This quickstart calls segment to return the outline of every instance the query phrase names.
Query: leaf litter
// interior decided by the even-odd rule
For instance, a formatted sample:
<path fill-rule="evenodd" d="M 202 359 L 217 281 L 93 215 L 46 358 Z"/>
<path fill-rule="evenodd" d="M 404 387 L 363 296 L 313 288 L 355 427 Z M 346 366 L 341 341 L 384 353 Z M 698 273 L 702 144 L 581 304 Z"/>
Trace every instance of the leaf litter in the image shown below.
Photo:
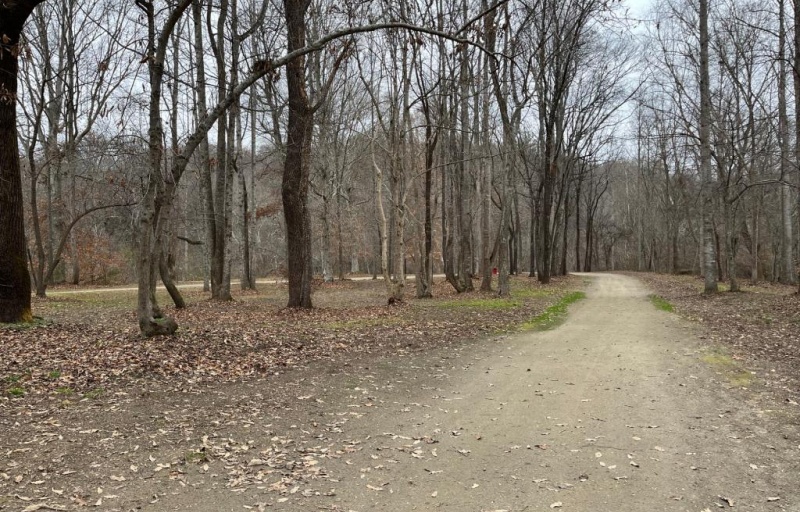
<path fill-rule="evenodd" d="M 280 410 L 303 406 L 311 416 L 326 406 L 317 393 L 296 392 L 286 374 L 317 360 L 342 373 L 369 380 L 373 373 L 360 362 L 391 355 L 403 357 L 435 347 L 456 349 L 489 333 L 513 330 L 573 288 L 574 281 L 562 279 L 544 295 L 534 281 L 515 278 L 514 289 L 536 289 L 536 293 L 523 293 L 515 307 L 481 308 L 478 292 L 457 297 L 444 286 L 436 287 L 443 299 L 410 301 L 398 307 L 374 306 L 383 302 L 381 283 L 347 282 L 321 286 L 315 297 L 320 308 L 309 312 L 283 309 L 285 288 L 244 295 L 233 303 L 210 302 L 200 292 L 186 292 L 189 305 L 184 311 L 166 307 L 164 312 L 176 318 L 181 328 L 174 337 L 142 339 L 135 328 L 134 297 L 107 299 L 89 294 L 79 299 L 61 297 L 35 301 L 36 312 L 50 321 L 27 329 L 0 329 L 0 380 L 5 388 L 0 403 L 0 427 L 10 433 L 0 440 L 0 497 L 12 495 L 28 510 L 65 510 L 93 506 L 116 511 L 125 500 L 157 505 L 167 494 L 131 497 L 147 480 L 160 480 L 177 489 L 202 485 L 238 493 L 261 491 L 276 496 L 266 502 L 254 500 L 250 508 L 257 510 L 293 499 L 335 496 L 336 480 L 325 470 L 326 462 L 361 450 L 359 439 L 336 444 L 331 436 L 342 434 L 349 418 L 361 416 L 357 409 L 374 405 L 373 398 L 354 389 L 354 409 L 319 416 L 301 429 L 281 423 Z M 396 449 L 412 459 L 436 458 L 436 448 L 428 452 L 420 447 L 437 441 L 433 437 L 416 439 Z M 220 385 L 234 382 L 253 386 L 254 392 L 246 396 L 228 396 Z M 268 398 L 255 390 L 257 382 L 267 379 L 278 386 Z M 13 385 L 25 388 L 20 398 L 4 392 Z M 368 488 L 391 491 L 386 481 Z M 160 411 L 148 406 L 149 397 L 156 397 Z M 272 433 L 268 444 L 251 440 Z"/>

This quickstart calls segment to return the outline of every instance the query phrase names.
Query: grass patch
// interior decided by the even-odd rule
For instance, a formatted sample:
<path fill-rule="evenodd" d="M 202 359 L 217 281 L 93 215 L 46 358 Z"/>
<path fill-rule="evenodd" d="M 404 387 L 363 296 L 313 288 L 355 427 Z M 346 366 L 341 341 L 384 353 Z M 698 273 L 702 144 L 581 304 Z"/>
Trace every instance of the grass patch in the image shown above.
<path fill-rule="evenodd" d="M 668 301 L 664 298 L 658 295 L 653 294 L 649 296 L 651 302 L 657 309 L 671 313 L 674 312 L 674 306 Z"/>
<path fill-rule="evenodd" d="M 87 392 L 83 394 L 83 397 L 89 399 L 96 399 L 103 395 L 105 391 L 103 388 L 98 388 Z"/>
<path fill-rule="evenodd" d="M 755 379 L 752 373 L 741 367 L 739 363 L 728 354 L 721 349 L 713 349 L 699 358 L 704 362 L 723 375 L 730 384 L 737 387 L 746 387 L 752 384 Z"/>
<path fill-rule="evenodd" d="M 24 396 L 25 392 L 25 389 L 21 387 L 15 386 L 16 387 L 11 387 L 7 389 L 7 392 L 10 396 L 15 397 L 20 397 Z"/>
<path fill-rule="evenodd" d="M 8 323 L 0 323 L 0 331 L 5 330 L 9 331 L 22 332 L 48 325 L 51 323 L 46 320 L 38 316 L 34 316 L 30 322 Z"/>
<path fill-rule="evenodd" d="M 72 388 L 68 387 L 60 387 L 55 390 L 57 394 L 65 396 L 69 396 L 73 395 L 75 391 Z"/>
<path fill-rule="evenodd" d="M 490 310 L 512 309 L 518 307 L 522 304 L 519 300 L 506 298 L 473 298 L 475 299 L 458 300 L 444 301 L 435 303 L 436 306 L 442 308 L 466 308 Z"/>
<path fill-rule="evenodd" d="M 545 330 L 552 329 L 563 323 L 566 317 L 568 306 L 586 297 L 585 293 L 581 291 L 576 291 L 568 294 L 555 304 L 549 307 L 542 313 L 521 325 L 521 330 Z"/>
<path fill-rule="evenodd" d="M 52 380 L 55 380 L 61 377 L 61 372 L 57 370 L 55 370 L 48 373 L 48 378 Z"/>
<path fill-rule="evenodd" d="M 209 460 L 205 451 L 194 450 L 186 453 L 184 458 L 187 464 L 196 464 L 205 463 L 209 461 Z"/>

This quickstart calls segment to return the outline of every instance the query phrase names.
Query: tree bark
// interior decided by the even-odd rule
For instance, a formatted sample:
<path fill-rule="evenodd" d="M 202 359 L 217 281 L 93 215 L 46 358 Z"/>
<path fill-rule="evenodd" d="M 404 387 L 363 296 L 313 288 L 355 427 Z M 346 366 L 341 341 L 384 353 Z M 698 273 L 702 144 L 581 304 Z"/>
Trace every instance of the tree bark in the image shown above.
<path fill-rule="evenodd" d="M 716 293 L 718 290 L 716 268 L 716 257 L 714 245 L 713 209 L 714 205 L 712 185 L 710 133 L 711 111 L 711 103 L 709 70 L 708 0 L 699 0 L 700 62 L 700 111 L 699 128 L 700 150 L 700 169 L 702 192 L 703 242 L 703 258 L 704 294 Z"/>
<path fill-rule="evenodd" d="M 146 54 L 148 63 L 148 75 L 150 84 L 148 146 L 148 185 L 141 203 L 141 212 L 139 222 L 139 248 L 137 260 L 138 285 L 137 314 L 141 333 L 146 337 L 173 334 L 177 329 L 177 323 L 171 318 L 162 316 L 155 299 L 155 285 L 158 268 L 163 220 L 170 211 L 172 197 L 176 184 L 176 176 L 171 173 L 164 173 L 162 168 L 164 131 L 161 116 L 161 106 L 165 55 L 169 39 L 178 21 L 190 4 L 192 0 L 182 0 L 169 17 L 157 39 L 156 35 L 154 7 L 152 3 L 142 2 L 137 4 L 146 14 L 148 25 L 148 45 Z"/>
<path fill-rule="evenodd" d="M 305 56 L 299 56 L 286 64 L 289 107 L 287 129 L 286 152 L 282 184 L 282 195 L 287 233 L 287 255 L 289 296 L 288 307 L 311 308 L 312 255 L 311 250 L 311 228 L 310 213 L 308 209 L 308 193 L 310 174 L 310 146 L 313 128 L 313 114 L 306 91 Z M 288 53 L 305 47 L 306 37 L 305 15 L 310 2 L 306 0 L 284 0 L 284 4 L 287 27 Z"/>
<path fill-rule="evenodd" d="M 472 229 L 471 186 L 467 160 L 469 156 L 470 139 L 469 134 L 469 104 L 468 99 L 470 78 L 469 67 L 469 50 L 467 44 L 462 44 L 459 76 L 460 86 L 460 104 L 459 108 L 460 122 L 460 131 L 458 170 L 459 175 L 457 195 L 457 207 L 459 238 L 458 269 L 458 275 L 460 291 L 469 292 L 474 290 L 472 279 Z M 467 19 L 467 1 L 462 1 L 462 14 L 465 20 Z"/>
<path fill-rule="evenodd" d="M 785 181 L 781 188 L 781 194 L 782 260 L 780 282 L 794 285 L 797 281 L 794 265 L 793 250 L 794 252 L 792 213 L 794 204 L 792 188 L 789 183 L 790 153 L 789 128 L 786 94 L 786 54 L 785 50 L 786 42 L 785 15 L 784 0 L 779 0 L 779 31 L 778 54 L 778 111 L 779 123 L 778 136 L 780 148 L 780 167 L 781 179 Z"/>
<path fill-rule="evenodd" d="M 31 281 L 27 263 L 26 244 L 24 226 L 24 210 L 16 119 L 19 43 L 23 25 L 35 7 L 41 0 L 20 1 L 0 4 L 0 34 L 4 40 L 0 42 L 0 248 L 0 322 L 29 322 L 33 320 L 31 308 Z"/>
<path fill-rule="evenodd" d="M 481 205 L 481 279 L 480 290 L 484 292 L 490 292 L 492 288 L 493 273 L 492 258 L 493 241 L 491 236 L 492 178 L 494 167 L 494 160 L 491 154 L 491 132 L 489 128 L 489 111 L 490 93 L 488 89 L 489 83 L 488 54 L 484 59 L 481 81 L 484 91 L 482 98 L 481 126 L 482 136 L 481 144 L 484 160 L 481 173 L 480 201 Z"/>
<path fill-rule="evenodd" d="M 800 1 L 794 0 L 794 28 L 794 62 L 792 67 L 795 102 L 795 156 L 795 165 L 800 165 L 800 101 L 797 100 L 800 96 L 800 30 L 797 29 L 800 27 Z"/>

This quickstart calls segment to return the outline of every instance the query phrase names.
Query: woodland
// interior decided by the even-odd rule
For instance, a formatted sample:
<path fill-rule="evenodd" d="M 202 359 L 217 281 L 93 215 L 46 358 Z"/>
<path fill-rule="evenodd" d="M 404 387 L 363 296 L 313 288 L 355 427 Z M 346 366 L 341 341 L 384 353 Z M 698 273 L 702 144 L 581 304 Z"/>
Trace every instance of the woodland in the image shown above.
<path fill-rule="evenodd" d="M 607 0 L 399 1 L 121 0 L 13 0 L 0 7 L 0 322 L 32 322 L 31 294 L 44 298 L 51 286 L 137 283 L 137 325 L 144 336 L 174 333 L 178 327 L 155 288 L 162 282 L 177 310 L 186 305 L 177 281 L 202 280 L 214 301 L 231 301 L 233 288 L 256 289 L 256 277 L 286 278 L 289 308 L 311 309 L 313 285 L 362 275 L 384 279 L 382 303 L 478 290 L 511 296 L 510 275 L 525 275 L 543 285 L 571 271 L 630 270 L 703 275 L 705 293 L 715 293 L 721 280 L 734 292 L 742 281 L 796 284 L 800 94 L 800 3 L 735 0 L 658 0 L 644 18 L 633 16 L 624 3 Z M 434 273 L 446 277 L 434 290 Z"/>
<path fill-rule="evenodd" d="M 0 432 L 0 510 L 328 510 L 708 510 L 731 507 L 795 511 L 800 454 L 800 308 L 796 262 L 800 253 L 800 3 L 783 0 L 654 0 L 648 11 L 633 10 L 622 0 L 3 0 L 0 4 Z"/>

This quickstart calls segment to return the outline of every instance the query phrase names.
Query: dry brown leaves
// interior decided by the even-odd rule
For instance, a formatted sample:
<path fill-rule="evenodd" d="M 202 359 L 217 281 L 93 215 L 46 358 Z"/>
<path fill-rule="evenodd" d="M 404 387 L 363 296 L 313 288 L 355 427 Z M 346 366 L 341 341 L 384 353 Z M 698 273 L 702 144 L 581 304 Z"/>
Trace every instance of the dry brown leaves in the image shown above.
<path fill-rule="evenodd" d="M 6 397 L 17 394 L 29 400 L 38 395 L 68 398 L 70 394 L 112 389 L 143 380 L 188 384 L 231 381 L 271 373 L 319 359 L 346 357 L 354 353 L 407 353 L 435 346 L 457 344 L 485 333 L 503 330 L 530 319 L 560 297 L 560 293 L 575 285 L 575 280 L 561 279 L 545 289 L 532 280 L 522 277 L 514 279 L 514 289 L 520 293 L 511 304 L 489 307 L 479 301 L 493 300 L 493 296 L 476 292 L 455 297 L 445 283 L 437 283 L 436 300 L 410 300 L 401 306 L 384 306 L 384 288 L 380 281 L 349 281 L 318 285 L 314 298 L 317 309 L 306 311 L 284 309 L 286 285 L 264 285 L 259 293 L 245 292 L 233 302 L 211 302 L 199 291 L 185 293 L 189 306 L 181 311 L 167 306 L 166 313 L 176 319 L 180 327 L 176 336 L 142 339 L 136 329 L 133 292 L 111 292 L 63 296 L 34 302 L 36 314 L 47 319 L 44 324 L 21 329 L 0 329 L 0 385 Z"/>

